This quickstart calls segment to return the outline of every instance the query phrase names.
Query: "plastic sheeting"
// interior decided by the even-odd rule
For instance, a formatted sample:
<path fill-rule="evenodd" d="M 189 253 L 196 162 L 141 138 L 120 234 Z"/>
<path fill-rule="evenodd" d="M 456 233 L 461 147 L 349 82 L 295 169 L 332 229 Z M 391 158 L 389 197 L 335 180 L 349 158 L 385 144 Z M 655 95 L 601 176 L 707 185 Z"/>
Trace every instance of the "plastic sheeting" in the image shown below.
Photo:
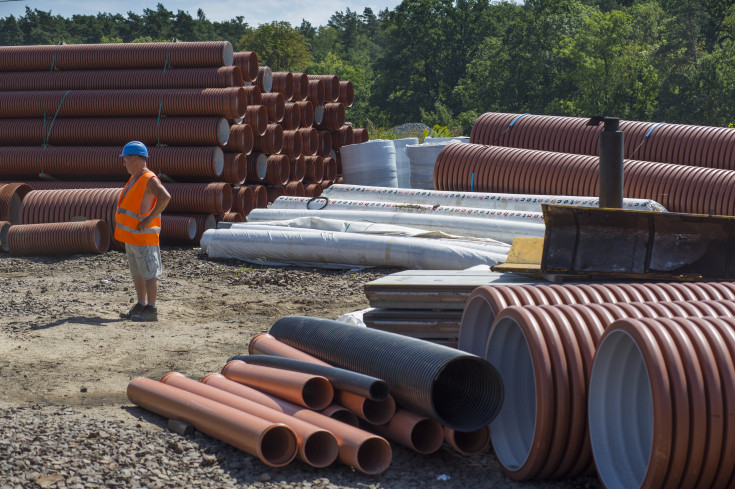
<path fill-rule="evenodd" d="M 458 136 L 456 137 L 442 137 L 438 138 L 426 137 L 424 140 L 424 144 L 430 144 L 447 143 L 451 141 L 458 141 L 464 143 L 470 143 L 470 137 L 466 136 Z"/>
<path fill-rule="evenodd" d="M 358 184 L 391 187 L 398 187 L 396 164 L 396 149 L 392 141 L 379 139 L 363 143 L 344 146 L 340 149 L 343 176 L 346 182 Z"/>
<path fill-rule="evenodd" d="M 411 172 L 410 165 L 410 160 L 407 153 L 406 148 L 407 145 L 415 145 L 419 144 L 418 138 L 404 138 L 402 139 L 397 139 L 392 141 L 395 148 L 396 167 L 397 175 L 397 186 L 400 188 L 410 188 L 410 176 Z"/>
<path fill-rule="evenodd" d="M 412 145 L 407 145 L 406 149 L 410 162 L 410 168 L 411 172 L 410 179 L 410 184 L 411 188 L 430 189 L 434 189 L 433 178 L 434 167 L 439 153 L 447 144 L 462 144 L 462 142 L 453 139 L 447 142 L 442 142 L 430 144 Z"/>
<path fill-rule="evenodd" d="M 490 193 L 407 189 L 339 184 L 334 184 L 323 191 L 322 195 L 332 199 L 340 199 L 370 202 L 401 202 L 424 205 L 458 206 L 476 208 L 503 209 L 521 211 L 542 212 L 541 204 L 570 205 L 586 207 L 599 207 L 599 199 L 595 197 L 541 195 Z M 666 212 L 665 208 L 660 204 L 652 200 L 644 199 L 632 199 L 626 198 L 623 202 L 624 209 Z"/>

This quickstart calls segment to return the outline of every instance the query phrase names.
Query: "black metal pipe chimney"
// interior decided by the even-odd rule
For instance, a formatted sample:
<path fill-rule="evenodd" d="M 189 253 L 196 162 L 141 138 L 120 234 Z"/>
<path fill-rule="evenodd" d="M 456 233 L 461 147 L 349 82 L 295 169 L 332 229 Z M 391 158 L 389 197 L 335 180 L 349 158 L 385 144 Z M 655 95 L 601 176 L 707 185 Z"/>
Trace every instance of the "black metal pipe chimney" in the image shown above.
<path fill-rule="evenodd" d="M 624 183 L 623 170 L 624 134 L 619 128 L 619 118 L 603 116 L 597 116 L 589 119 L 588 126 L 598 126 L 600 122 L 604 122 L 604 129 L 599 134 L 599 150 L 600 158 L 599 181 L 599 208 L 622 208 Z"/>

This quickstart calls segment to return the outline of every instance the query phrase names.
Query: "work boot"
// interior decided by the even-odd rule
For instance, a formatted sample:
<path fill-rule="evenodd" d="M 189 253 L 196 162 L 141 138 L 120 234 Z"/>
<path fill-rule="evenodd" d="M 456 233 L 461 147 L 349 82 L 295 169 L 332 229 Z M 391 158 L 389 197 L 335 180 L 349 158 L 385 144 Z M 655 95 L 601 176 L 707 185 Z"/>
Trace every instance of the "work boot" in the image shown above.
<path fill-rule="evenodd" d="M 142 322 L 153 322 L 157 321 L 157 308 L 153 306 L 146 305 L 141 311 L 131 316 L 131 321 Z"/>
<path fill-rule="evenodd" d="M 137 302 L 136 303 L 128 312 L 122 312 L 119 314 L 120 318 L 127 319 L 131 319 L 132 316 L 141 312 L 145 307 L 145 306 Z"/>

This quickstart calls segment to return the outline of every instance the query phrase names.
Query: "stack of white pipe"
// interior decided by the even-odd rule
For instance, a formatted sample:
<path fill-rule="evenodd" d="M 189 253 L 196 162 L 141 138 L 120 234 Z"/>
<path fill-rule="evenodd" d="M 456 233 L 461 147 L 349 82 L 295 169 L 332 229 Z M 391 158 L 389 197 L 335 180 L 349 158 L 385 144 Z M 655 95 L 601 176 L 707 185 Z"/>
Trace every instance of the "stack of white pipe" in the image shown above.
<path fill-rule="evenodd" d="M 438 137 L 440 138 L 426 137 L 424 140 L 424 144 L 429 144 L 446 143 L 452 141 L 458 141 L 464 143 L 469 143 L 471 137 L 463 136 L 459 136 L 455 137 Z"/>
<path fill-rule="evenodd" d="M 410 177 L 411 173 L 410 162 L 406 149 L 406 145 L 415 145 L 419 144 L 418 138 L 404 138 L 402 139 L 397 139 L 392 141 L 394 145 L 395 149 L 397 180 L 397 186 L 400 188 L 410 188 Z"/>
<path fill-rule="evenodd" d="M 434 168 L 439 152 L 448 144 L 461 144 L 460 141 L 451 140 L 451 141 L 432 144 L 406 145 L 406 149 L 410 162 L 411 175 L 410 176 L 410 184 L 411 188 L 430 189 L 434 189 L 433 176 Z"/>
<path fill-rule="evenodd" d="M 356 184 L 394 187 L 398 187 L 396 164 L 396 148 L 391 140 L 371 140 L 364 143 L 343 146 L 340 150 L 343 177 L 346 182 Z"/>

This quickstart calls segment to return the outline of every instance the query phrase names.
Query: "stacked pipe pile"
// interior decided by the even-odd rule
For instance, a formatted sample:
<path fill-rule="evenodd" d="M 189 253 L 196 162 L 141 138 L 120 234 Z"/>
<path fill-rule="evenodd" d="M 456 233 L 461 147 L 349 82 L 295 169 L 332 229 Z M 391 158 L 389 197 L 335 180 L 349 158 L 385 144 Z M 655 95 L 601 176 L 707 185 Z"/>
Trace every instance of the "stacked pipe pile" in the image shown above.
<path fill-rule="evenodd" d="M 403 365 L 398 374 L 384 370 L 377 358 L 358 360 L 359 365 L 349 369 L 333 366 L 308 353 L 289 344 L 301 344 L 303 328 L 314 328 L 311 333 L 326 334 L 319 355 L 331 355 L 333 365 L 340 365 L 347 354 L 334 336 L 341 328 L 347 332 L 358 328 L 325 319 L 304 317 L 286 317 L 273 324 L 272 333 L 287 338 L 284 344 L 270 334 L 259 334 L 250 342 L 249 355 L 231 357 L 220 373 L 207 375 L 198 382 L 179 373 L 169 372 L 158 381 L 140 377 L 132 379 L 127 388 L 128 397 L 133 403 L 170 419 L 169 426 L 182 422 L 255 456 L 268 466 L 283 467 L 297 457 L 315 468 L 327 467 L 337 460 L 366 474 L 380 474 L 388 468 L 393 453 L 386 437 L 421 454 L 430 454 L 439 450 L 445 442 L 461 454 L 470 455 L 481 452 L 489 445 L 488 423 L 495 415 L 502 400 L 502 388 L 496 370 L 482 359 L 451 349 L 386 333 L 370 335 L 361 342 L 367 354 L 372 345 L 385 353 L 384 342 L 399 342 L 408 353 L 405 357 L 396 351 L 395 360 Z M 386 380 L 363 372 L 383 369 Z M 426 363 L 420 371 L 412 366 L 417 359 Z M 448 388 L 458 396 L 446 396 Z"/>
<path fill-rule="evenodd" d="M 730 393 L 735 391 L 731 372 L 735 355 L 732 329 L 735 312 L 735 286 L 726 282 L 699 282 L 693 283 L 566 284 L 556 285 L 478 287 L 469 297 L 464 311 L 460 333 L 460 349 L 480 354 L 497 368 L 506 386 L 506 398 L 499 415 L 491 425 L 493 446 L 505 473 L 515 480 L 555 479 L 588 473 L 595 465 L 605 487 L 692 487 L 724 487 L 733 474 L 735 458 L 726 444 L 728 430 L 735 426 L 731 416 L 724 415 Z"/>

